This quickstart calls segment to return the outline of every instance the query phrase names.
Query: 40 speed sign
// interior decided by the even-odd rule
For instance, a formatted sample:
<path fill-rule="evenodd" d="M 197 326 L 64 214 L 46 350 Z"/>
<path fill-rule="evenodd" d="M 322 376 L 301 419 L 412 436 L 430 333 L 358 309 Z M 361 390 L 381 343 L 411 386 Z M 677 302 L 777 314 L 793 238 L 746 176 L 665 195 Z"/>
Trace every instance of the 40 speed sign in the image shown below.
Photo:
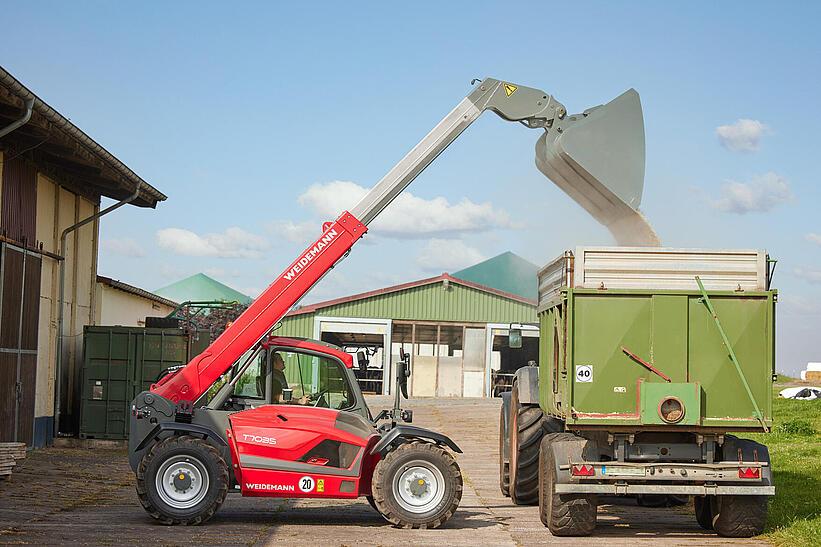
<path fill-rule="evenodd" d="M 576 365 L 575 372 L 575 382 L 581 382 L 588 383 L 593 381 L 593 365 Z"/>

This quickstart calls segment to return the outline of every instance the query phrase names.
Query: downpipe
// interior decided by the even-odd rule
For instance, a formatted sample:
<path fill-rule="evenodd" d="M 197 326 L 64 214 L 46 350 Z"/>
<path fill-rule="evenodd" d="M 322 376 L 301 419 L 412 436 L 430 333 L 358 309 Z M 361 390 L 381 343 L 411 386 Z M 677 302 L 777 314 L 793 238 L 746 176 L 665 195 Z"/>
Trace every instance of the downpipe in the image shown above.
<path fill-rule="evenodd" d="M 30 119 L 33 111 L 34 99 L 31 98 L 24 100 L 26 111 L 22 117 L 16 121 L 8 125 L 0 130 L 0 138 L 1 138 L 21 127 L 27 123 Z"/>
<path fill-rule="evenodd" d="M 53 434 L 55 438 L 59 436 L 61 409 L 61 379 L 63 343 L 64 303 L 65 293 L 66 243 L 68 235 L 85 225 L 98 219 L 122 206 L 130 203 L 138 197 L 142 186 L 141 182 L 136 185 L 134 192 L 126 198 L 64 229 L 60 239 L 60 256 L 61 256 L 59 276 L 59 303 L 57 330 L 54 409 L 55 407 Z"/>

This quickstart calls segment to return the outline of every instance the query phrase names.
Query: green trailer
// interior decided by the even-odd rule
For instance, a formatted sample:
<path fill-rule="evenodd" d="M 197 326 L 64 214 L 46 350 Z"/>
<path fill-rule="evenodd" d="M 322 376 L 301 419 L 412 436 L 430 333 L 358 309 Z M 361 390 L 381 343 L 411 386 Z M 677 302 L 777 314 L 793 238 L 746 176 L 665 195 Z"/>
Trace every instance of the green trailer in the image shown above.
<path fill-rule="evenodd" d="M 760 533 L 766 520 L 767 496 L 775 495 L 767 447 L 730 433 L 768 431 L 772 425 L 772 384 L 775 372 L 775 305 L 778 293 L 770 287 L 771 264 L 765 251 L 585 247 L 564 254 L 539 272 L 539 302 L 540 350 L 538 367 L 525 367 L 517 372 L 512 392 L 504 398 L 500 431 L 502 488 L 517 504 L 539 503 L 542 520 L 556 535 L 587 535 L 595 528 L 597 495 L 635 495 L 643 499 L 662 496 L 694 496 L 696 517 L 701 526 L 725 536 L 748 536 Z"/>

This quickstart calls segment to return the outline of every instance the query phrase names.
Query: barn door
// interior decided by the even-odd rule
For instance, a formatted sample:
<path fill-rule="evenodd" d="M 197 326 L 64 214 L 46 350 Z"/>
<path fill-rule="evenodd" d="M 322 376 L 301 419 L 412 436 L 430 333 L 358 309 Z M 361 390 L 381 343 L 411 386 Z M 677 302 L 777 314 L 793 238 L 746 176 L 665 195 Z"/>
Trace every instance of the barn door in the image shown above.
<path fill-rule="evenodd" d="M 15 441 L 31 444 L 33 440 L 40 286 L 41 270 L 41 259 L 39 255 L 7 243 L 0 243 L 0 442 Z"/>

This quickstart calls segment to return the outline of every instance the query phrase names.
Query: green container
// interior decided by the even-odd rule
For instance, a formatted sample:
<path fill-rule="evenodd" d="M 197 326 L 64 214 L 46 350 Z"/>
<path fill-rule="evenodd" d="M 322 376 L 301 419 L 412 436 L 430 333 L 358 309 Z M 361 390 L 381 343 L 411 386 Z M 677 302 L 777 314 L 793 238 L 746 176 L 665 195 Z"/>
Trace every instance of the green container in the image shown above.
<path fill-rule="evenodd" d="M 110 326 L 89 326 L 84 329 L 84 360 L 82 374 L 82 393 L 79 430 L 81 438 L 127 439 L 130 408 L 131 402 L 137 394 L 149 388 L 161 371 L 169 367 L 184 364 L 207 347 L 209 338 L 208 332 L 198 332 L 190 337 L 178 329 L 168 329 Z"/>
<path fill-rule="evenodd" d="M 554 301 L 540 310 L 540 403 L 546 411 L 565 420 L 570 428 L 602 428 L 616 431 L 646 426 L 718 431 L 761 430 L 762 424 L 754 411 L 757 405 L 764 423 L 769 427 L 772 422 L 772 378 L 774 370 L 775 291 L 709 291 L 709 297 L 743 373 L 743 380 L 723 342 L 721 333 L 700 292 L 683 290 L 573 289 L 564 288 Z M 684 405 L 683 419 L 667 423 L 660 417 L 659 405 L 667 398 L 674 398 Z M 748 394 L 743 381 L 748 384 L 752 398 Z"/>

